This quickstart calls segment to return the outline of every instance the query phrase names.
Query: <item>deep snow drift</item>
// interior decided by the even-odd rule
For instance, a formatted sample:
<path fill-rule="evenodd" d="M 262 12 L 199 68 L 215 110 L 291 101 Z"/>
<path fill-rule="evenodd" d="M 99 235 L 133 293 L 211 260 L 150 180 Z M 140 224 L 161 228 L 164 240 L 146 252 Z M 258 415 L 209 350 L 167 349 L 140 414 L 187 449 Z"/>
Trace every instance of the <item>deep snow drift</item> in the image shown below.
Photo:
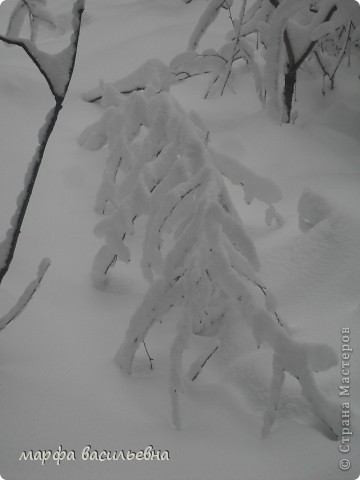
<path fill-rule="evenodd" d="M 35 274 L 40 260 L 47 255 L 52 261 L 41 287 L 23 314 L 0 334 L 0 474 L 7 480 L 107 479 L 228 480 L 354 480 L 359 474 L 360 357 L 357 347 L 360 342 L 360 255 L 359 130 L 360 124 L 359 57 L 354 56 L 351 67 L 340 71 L 335 91 L 325 98 L 321 96 L 321 81 L 301 72 L 297 94 L 299 115 L 295 125 L 279 125 L 270 119 L 257 100 L 252 75 L 243 66 L 234 80 L 237 95 L 227 92 L 223 97 L 202 100 L 207 81 L 197 77 L 171 90 L 184 109 L 198 111 L 210 130 L 211 145 L 262 175 L 272 178 L 284 195 L 277 207 L 285 221 L 283 227 L 265 225 L 263 204 L 245 205 L 242 189 L 229 185 L 235 203 L 259 252 L 262 277 L 278 298 L 279 311 L 297 339 L 328 343 L 341 355 L 342 328 L 350 328 L 351 360 L 351 453 L 343 455 L 322 424 L 314 418 L 295 380 L 287 377 L 273 429 L 264 440 L 260 434 L 271 376 L 270 351 L 265 348 L 258 350 L 247 326 L 236 319 L 230 333 L 194 384 L 190 382 L 181 398 L 183 425 L 179 432 L 172 425 L 168 394 L 169 350 L 176 329 L 176 312 L 171 313 L 161 325 L 156 325 L 146 341 L 155 364 L 151 371 L 145 350 L 139 348 L 131 377 L 124 375 L 112 360 L 122 341 L 129 320 L 147 288 L 137 257 L 128 266 L 116 265 L 104 290 L 94 289 L 90 277 L 93 258 L 102 243 L 92 232 L 100 217 L 93 210 L 107 151 L 90 152 L 79 147 L 77 138 L 82 130 L 101 116 L 101 107 L 82 101 L 81 94 L 97 85 L 100 78 L 112 82 L 128 74 L 150 57 L 167 62 L 184 49 L 205 4 L 202 0 L 186 5 L 179 0 L 104 1 L 87 0 L 74 78 L 45 157 L 13 263 L 1 290 L 1 312 L 6 313 Z M 37 131 L 52 103 L 43 80 L 22 50 L 1 46 L 0 95 L 2 110 L 0 134 L 2 158 L 0 227 L 4 234 L 36 142 Z M 68 43 L 71 0 L 47 1 L 58 21 L 58 30 L 40 30 L 38 47 L 55 53 Z M 102 462 L 82 459 L 82 450 L 88 445 L 99 451 L 139 451 L 152 444 L 155 450 L 169 451 L 170 461 L 111 460 Z M 63 450 L 75 452 L 76 460 L 55 461 L 19 460 L 22 451 L 56 451 L 61 444 Z M 341 372 L 340 365 L 316 376 L 325 394 L 337 401 Z M 222 14 L 204 39 L 204 48 L 221 40 L 229 20 Z M 8 0 L 1 6 L 0 29 L 4 33 L 13 4 Z M 207 346 L 206 339 L 196 338 L 191 344 L 187 362 Z M 139 224 L 131 249 L 140 252 L 143 224 Z M 344 455 L 352 461 L 352 469 L 343 473 L 337 465 Z M 305 188 L 307 192 L 298 209 L 298 203 Z"/>

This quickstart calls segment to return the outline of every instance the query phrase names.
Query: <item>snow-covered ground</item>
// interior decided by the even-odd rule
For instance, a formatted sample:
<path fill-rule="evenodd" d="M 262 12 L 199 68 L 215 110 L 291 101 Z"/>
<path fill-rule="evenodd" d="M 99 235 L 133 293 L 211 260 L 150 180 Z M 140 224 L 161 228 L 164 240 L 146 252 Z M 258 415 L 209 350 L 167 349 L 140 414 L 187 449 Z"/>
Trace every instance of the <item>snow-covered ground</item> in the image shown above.
<path fill-rule="evenodd" d="M 325 98 L 321 96 L 321 80 L 301 72 L 297 93 L 299 116 L 295 125 L 278 125 L 263 111 L 257 99 L 251 74 L 245 70 L 236 78 L 237 95 L 227 92 L 224 97 L 202 100 L 207 81 L 198 77 L 171 90 L 185 109 L 196 109 L 209 127 L 211 145 L 275 181 L 284 193 L 278 209 L 286 221 L 282 227 L 266 226 L 262 204 L 245 205 L 242 190 L 231 187 L 234 200 L 258 248 L 263 278 L 279 299 L 279 311 L 297 338 L 330 344 L 341 355 L 342 329 L 350 327 L 351 361 L 351 452 L 343 455 L 339 450 L 340 440 L 331 439 L 323 425 L 315 419 L 295 380 L 287 377 L 274 427 L 266 438 L 261 438 L 261 427 L 271 375 L 270 352 L 265 348 L 258 350 L 246 326 L 236 326 L 231 337 L 211 359 L 197 381 L 189 385 L 181 397 L 183 428 L 179 432 L 172 426 L 168 391 L 169 349 L 175 332 L 174 314 L 151 330 L 146 343 L 155 363 L 152 372 L 144 350 L 138 351 L 132 377 L 125 376 L 113 361 L 131 316 L 147 288 L 136 259 L 128 266 L 116 265 L 105 290 L 94 289 L 90 277 L 92 260 L 102 242 L 92 234 L 98 219 L 93 207 L 108 150 L 90 152 L 79 147 L 77 137 L 86 126 L 98 119 L 102 111 L 98 105 L 85 103 L 80 94 L 95 86 L 100 78 L 111 82 L 128 74 L 147 59 L 156 57 L 166 62 L 186 48 L 187 40 L 206 2 L 195 0 L 188 6 L 179 0 L 87 0 L 76 67 L 69 93 L 48 147 L 10 272 L 3 283 L 0 299 L 3 314 L 11 307 L 34 274 L 42 257 L 50 256 L 52 263 L 40 288 L 23 314 L 0 334 L 0 474 L 7 480 L 90 479 L 163 480 L 354 480 L 360 473 L 360 327 L 360 134 L 359 56 L 354 55 L 351 67 L 340 71 L 335 91 Z M 4 235 L 27 166 L 36 144 L 36 133 L 53 101 L 42 78 L 21 49 L 0 46 L 1 155 L 0 226 Z M 62 49 L 68 41 L 70 0 L 48 0 L 49 7 L 57 16 L 61 29 L 40 31 L 39 47 L 51 52 Z M 304 234 L 298 227 L 297 203 L 305 187 L 326 199 L 329 209 L 316 226 Z M 96 451 L 139 451 L 152 444 L 155 450 L 169 451 L 170 461 L 86 460 L 81 451 L 88 445 Z M 327 396 L 339 402 L 340 365 L 315 376 Z M 55 451 L 74 451 L 76 460 L 53 461 L 19 460 L 22 451 Z M 228 21 L 224 15 L 211 29 L 203 44 L 218 45 Z M 1 7 L 0 31 L 4 32 L 14 1 L 6 0 Z M 187 357 L 191 358 L 207 339 L 194 339 Z M 344 456 L 352 462 L 351 470 L 341 471 L 338 465 Z M 140 251 L 142 224 L 133 240 L 135 251 Z"/>

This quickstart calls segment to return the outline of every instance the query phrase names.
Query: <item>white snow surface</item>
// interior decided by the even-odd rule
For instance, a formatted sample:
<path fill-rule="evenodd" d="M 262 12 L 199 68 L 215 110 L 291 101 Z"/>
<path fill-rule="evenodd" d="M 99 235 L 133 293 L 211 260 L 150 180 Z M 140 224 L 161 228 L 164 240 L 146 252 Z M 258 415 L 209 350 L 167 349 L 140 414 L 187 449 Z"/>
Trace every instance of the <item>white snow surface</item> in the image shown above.
<path fill-rule="evenodd" d="M 107 155 L 106 149 L 91 151 L 80 148 L 76 140 L 86 126 L 97 121 L 103 112 L 98 105 L 85 103 L 80 96 L 98 84 L 100 78 L 109 83 L 126 76 L 151 57 L 167 62 L 184 49 L 207 2 L 196 0 L 187 5 L 180 0 L 87 0 L 77 62 L 68 96 L 48 146 L 11 268 L 0 293 L 2 315 L 9 311 L 31 280 L 42 257 L 51 257 L 51 264 L 39 289 L 23 313 L 0 333 L 0 475 L 7 480 L 119 479 L 134 480 L 355 480 L 360 472 L 360 352 L 360 257 L 359 253 L 360 223 L 360 127 L 359 56 L 355 49 L 351 67 L 340 69 L 335 90 L 325 98 L 321 96 L 321 81 L 301 71 L 297 92 L 299 117 L 294 125 L 279 125 L 271 120 L 257 100 L 250 71 L 244 70 L 233 78 L 237 93 L 226 92 L 224 97 L 202 100 L 206 79 L 196 78 L 170 89 L 185 110 L 196 110 L 209 129 L 211 146 L 279 186 L 283 197 L 276 207 L 284 220 L 284 226 L 264 224 L 264 205 L 256 200 L 249 206 L 243 200 L 243 189 L 229 184 L 229 190 L 259 254 L 262 279 L 277 299 L 276 308 L 296 339 L 328 344 L 341 354 L 341 328 L 350 327 L 351 359 L 351 453 L 340 454 L 338 444 L 313 415 L 296 382 L 286 376 L 275 423 L 266 439 L 261 437 L 262 416 L 266 408 L 271 376 L 271 352 L 265 348 L 258 350 L 246 323 L 234 318 L 219 347 L 195 382 L 185 382 L 181 396 L 182 428 L 179 432 L 172 425 L 168 389 L 170 344 L 176 333 L 176 311 L 152 328 L 146 343 L 155 365 L 152 371 L 144 349 L 140 348 L 134 361 L 132 377 L 124 375 L 113 361 L 131 317 L 147 289 L 138 261 L 144 224 L 139 224 L 130 250 L 136 254 L 129 265 L 116 264 L 103 291 L 95 288 L 90 279 L 93 258 L 102 243 L 92 232 L 100 217 L 92 211 Z M 37 132 L 53 102 L 43 78 L 21 49 L 0 47 L 0 95 L 2 110 L 0 134 L 1 148 L 0 229 L 4 236 L 28 165 L 36 146 Z M 47 6 L 59 23 L 58 30 L 39 29 L 37 46 L 52 54 L 68 45 L 72 2 L 68 0 L 48 0 Z M 82 449 L 88 445 L 99 451 L 139 451 L 152 444 L 155 450 L 169 450 L 170 461 L 82 461 Z M 19 461 L 22 451 L 56 451 L 61 444 L 63 450 L 75 450 L 76 460 L 61 461 Z M 340 365 L 314 375 L 326 396 L 337 402 L 341 371 Z M 222 12 L 202 40 L 206 49 L 218 44 L 230 22 Z M 201 352 L 208 351 L 210 338 L 192 338 L 183 362 L 189 367 Z M 1 6 L 0 29 L 4 32 L 14 4 L 8 0 Z M 350 471 L 342 472 L 337 465 L 344 456 L 353 462 Z M 312 360 L 321 368 L 326 351 Z M 299 230 L 299 213 L 309 228 Z"/>

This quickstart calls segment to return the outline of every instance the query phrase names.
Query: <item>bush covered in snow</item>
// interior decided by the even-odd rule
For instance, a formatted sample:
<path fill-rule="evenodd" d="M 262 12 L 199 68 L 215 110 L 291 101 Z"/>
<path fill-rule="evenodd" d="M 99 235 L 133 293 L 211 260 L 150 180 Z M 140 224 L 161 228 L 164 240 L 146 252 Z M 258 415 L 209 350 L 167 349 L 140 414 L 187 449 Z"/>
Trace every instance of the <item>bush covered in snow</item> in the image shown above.
<path fill-rule="evenodd" d="M 150 79 L 150 88 L 124 96 L 112 85 L 103 87 L 102 100 L 107 107 L 101 119 L 84 130 L 78 139 L 81 145 L 94 150 L 108 144 L 109 153 L 96 203 L 97 212 L 106 215 L 95 228 L 96 234 L 105 240 L 94 260 L 93 277 L 96 284 L 105 282 L 108 271 L 118 261 L 131 262 L 131 246 L 127 241 L 135 231 L 136 220 L 143 215 L 147 219 L 143 242 L 141 268 L 150 287 L 132 317 L 125 337 L 115 360 L 126 373 L 130 373 L 135 354 L 152 326 L 174 307 L 181 309 L 177 333 L 172 343 L 170 357 L 170 392 L 174 425 L 180 429 L 179 395 L 184 389 L 184 376 L 196 379 L 207 360 L 216 351 L 229 324 L 228 319 L 235 316 L 249 327 L 258 345 L 267 344 L 273 351 L 273 374 L 268 408 L 264 415 L 263 434 L 267 433 L 273 423 L 286 372 L 297 378 L 314 411 L 334 433 L 338 433 L 338 406 L 327 399 L 316 385 L 313 372 L 330 368 L 337 363 L 337 355 L 328 345 L 300 342 L 291 336 L 276 311 L 276 300 L 259 276 L 260 264 L 255 247 L 232 201 L 223 176 L 244 189 L 246 203 L 258 199 L 268 205 L 266 217 L 269 224 L 275 219 L 282 224 L 273 204 L 282 199 L 279 189 L 269 180 L 257 175 L 244 166 L 210 147 L 208 131 L 197 114 L 185 112 L 168 92 L 157 92 Z M 202 353 L 186 375 L 183 371 L 182 355 L 193 335 L 210 337 L 208 351 Z"/>
<path fill-rule="evenodd" d="M 233 13 L 233 0 L 210 0 L 194 29 L 188 43 L 187 51 L 179 54 L 167 66 L 156 60 L 148 61 L 131 75 L 114 84 L 115 88 L 124 93 L 145 88 L 146 78 L 155 78 L 151 73 L 156 70 L 156 87 L 159 91 L 168 89 L 171 85 L 195 76 L 206 74 L 210 76 L 205 98 L 214 93 L 223 94 L 226 88 L 233 89 L 231 80 L 234 70 L 240 62 L 245 62 L 253 74 L 256 90 L 262 104 L 267 100 L 274 116 L 284 122 L 295 121 L 297 114 L 293 109 L 293 100 L 299 68 L 319 74 L 323 77 L 322 94 L 327 92 L 326 82 L 334 89 L 335 77 L 341 63 L 347 54 L 350 55 L 352 45 L 358 41 L 360 33 L 360 6 L 353 0 L 258 0 L 246 9 L 248 1 L 244 0 L 237 16 Z M 225 42 L 217 49 L 211 48 L 199 52 L 199 45 L 207 30 L 223 11 L 229 18 L 231 29 L 225 36 Z M 102 98 L 103 84 L 84 95 L 84 99 L 92 101 Z"/>

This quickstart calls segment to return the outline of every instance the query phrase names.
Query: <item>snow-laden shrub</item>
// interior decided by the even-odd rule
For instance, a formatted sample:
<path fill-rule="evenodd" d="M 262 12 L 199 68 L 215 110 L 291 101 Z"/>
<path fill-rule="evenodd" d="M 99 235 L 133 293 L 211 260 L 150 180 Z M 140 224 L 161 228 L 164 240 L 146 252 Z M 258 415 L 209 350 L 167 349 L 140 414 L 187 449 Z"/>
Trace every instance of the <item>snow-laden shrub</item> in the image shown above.
<path fill-rule="evenodd" d="M 257 93 L 264 103 L 266 91 L 272 111 L 285 122 L 296 119 L 296 112 L 292 112 L 292 103 L 298 71 L 301 66 L 314 63 L 319 66 L 324 79 L 328 78 L 332 89 L 336 73 L 352 42 L 352 34 L 356 38 L 356 29 L 360 23 L 360 7 L 352 0 L 320 0 L 316 2 L 309 0 L 257 0 L 245 11 L 246 0 L 244 0 L 237 19 L 231 12 L 232 1 L 211 0 L 199 20 L 189 40 L 188 51 L 195 52 L 198 48 L 201 39 L 222 8 L 227 9 L 233 27 L 226 36 L 226 42 L 218 49 L 206 50 L 200 54 L 189 56 L 184 55 L 174 60 L 178 71 L 173 72 L 184 77 L 196 74 L 213 72 L 206 97 L 215 85 L 222 95 L 226 86 L 231 86 L 231 73 L 237 60 L 244 59 L 253 71 Z M 323 95 L 327 90 L 323 86 Z"/>
<path fill-rule="evenodd" d="M 227 36 L 224 44 L 217 50 L 208 48 L 201 53 L 196 52 L 199 43 L 209 26 L 215 21 L 221 9 L 229 12 L 234 0 L 211 0 L 199 20 L 189 40 L 187 51 L 175 56 L 168 65 L 156 59 L 148 60 L 131 74 L 112 84 L 119 92 L 125 94 L 134 91 L 143 90 L 150 80 L 157 91 L 167 91 L 171 86 L 194 76 L 206 74 L 211 74 L 208 88 L 205 94 L 205 99 L 216 88 L 223 93 L 226 86 L 231 87 L 230 75 L 234 64 L 241 60 L 247 63 L 254 77 L 256 90 L 261 102 L 265 101 L 264 89 L 262 72 L 264 60 L 255 47 L 253 43 L 245 39 L 242 31 L 245 12 L 245 1 L 238 19 L 232 20 L 233 30 Z M 92 102 L 101 99 L 105 84 L 101 81 L 99 86 L 87 92 L 83 95 L 84 100 Z"/>
<path fill-rule="evenodd" d="M 126 78 L 113 84 L 120 93 L 128 93 L 135 90 L 144 90 L 147 80 L 154 69 L 158 72 L 156 86 L 157 91 L 168 90 L 171 85 L 195 76 L 207 74 L 210 78 L 205 97 L 217 92 L 222 95 L 227 88 L 234 91 L 232 84 L 232 74 L 240 61 L 245 62 L 253 75 L 257 94 L 263 105 L 267 100 L 271 113 L 283 122 L 295 121 L 297 114 L 293 109 L 293 100 L 299 68 L 322 75 L 323 81 L 322 94 L 327 92 L 326 81 L 333 89 L 337 71 L 346 54 L 350 54 L 351 45 L 359 40 L 360 34 L 360 7 L 354 0 L 320 0 L 316 2 L 309 0 L 257 0 L 246 9 L 248 1 L 244 0 L 238 16 L 233 13 L 233 0 L 210 0 L 196 25 L 189 39 L 187 51 L 176 55 L 167 66 L 161 62 L 153 60 L 147 62 Z M 224 36 L 224 42 L 217 48 L 212 48 L 199 51 L 199 46 L 208 29 L 221 13 L 228 15 L 231 28 Z M 93 101 L 101 99 L 104 84 L 84 95 L 84 100 Z"/>
<path fill-rule="evenodd" d="M 134 233 L 136 218 L 146 216 L 146 226 L 143 241 L 141 267 L 150 287 L 133 315 L 124 339 L 115 359 L 124 372 L 131 373 L 134 356 L 152 326 L 176 305 L 181 311 L 178 328 L 171 347 L 170 360 L 170 391 L 173 421 L 176 427 L 180 429 L 179 395 L 184 389 L 184 376 L 195 380 L 209 357 L 216 351 L 228 325 L 228 319 L 236 316 L 249 327 L 258 345 L 267 344 L 273 351 L 273 377 L 269 394 L 269 405 L 264 415 L 263 434 L 268 433 L 274 421 L 285 373 L 289 373 L 298 379 L 304 395 L 310 402 L 314 411 L 334 432 L 338 432 L 338 406 L 326 398 L 316 384 L 313 371 L 326 370 L 337 363 L 337 356 L 330 346 L 299 341 L 291 336 L 276 312 L 276 300 L 259 276 L 260 262 L 254 245 L 232 201 L 223 176 L 243 187 L 247 203 L 256 198 L 266 203 L 271 211 L 268 220 L 277 215 L 273 205 L 282 197 L 278 189 L 271 181 L 258 176 L 240 164 L 210 147 L 208 133 L 199 117 L 193 113 L 187 114 L 168 92 L 157 93 L 151 87 L 125 98 L 111 90 L 104 93 L 104 98 L 113 98 L 115 105 L 108 107 L 100 121 L 87 128 L 80 137 L 82 145 L 108 143 L 109 155 L 97 202 L 97 211 L 105 212 L 105 202 L 112 204 L 109 214 L 95 227 L 95 233 L 105 240 L 94 261 L 93 274 L 96 283 L 106 282 L 106 274 L 118 259 L 128 263 L 131 258 L 131 248 L 126 241 Z M 187 374 L 183 372 L 182 355 L 193 335 L 210 337 L 208 350 L 200 355 Z M 123 171 L 122 181 L 117 181 L 118 167 Z M 92 141 L 99 134 L 103 142 Z"/>
<path fill-rule="evenodd" d="M 231 89 L 231 81 L 230 77 L 236 62 L 237 64 L 239 60 L 245 61 L 253 74 L 257 93 L 261 102 L 265 102 L 265 94 L 262 76 L 263 59 L 257 50 L 255 43 L 245 39 L 244 30 L 246 15 L 245 11 L 247 2 L 248 1 L 244 0 L 237 19 L 234 17 L 231 11 L 233 0 L 211 0 L 199 20 L 188 42 L 187 54 L 181 54 L 173 59 L 170 66 L 178 79 L 182 80 L 194 75 L 209 73 L 210 77 L 209 85 L 205 95 L 206 99 L 215 88 L 221 95 L 224 93 L 226 86 Z M 209 27 L 217 18 L 221 10 L 227 11 L 232 24 L 232 28 L 225 37 L 225 43 L 218 49 L 207 49 L 200 53 L 196 52 L 200 42 Z"/>
<path fill-rule="evenodd" d="M 268 30 L 265 75 L 267 90 L 273 112 L 281 116 L 282 121 L 289 122 L 294 118 L 292 111 L 292 104 L 299 68 L 306 64 L 307 68 L 315 61 L 319 64 L 324 78 L 328 77 L 333 89 L 335 74 L 348 48 L 351 34 L 356 24 L 360 19 L 360 9 L 358 8 L 357 15 L 352 16 L 353 7 L 352 0 L 320 0 L 314 5 L 312 1 L 286 0 L 279 2 L 275 0 L 270 1 L 276 8 L 268 23 Z M 339 49 L 334 51 L 329 46 L 330 38 L 334 39 L 337 35 Z"/>

